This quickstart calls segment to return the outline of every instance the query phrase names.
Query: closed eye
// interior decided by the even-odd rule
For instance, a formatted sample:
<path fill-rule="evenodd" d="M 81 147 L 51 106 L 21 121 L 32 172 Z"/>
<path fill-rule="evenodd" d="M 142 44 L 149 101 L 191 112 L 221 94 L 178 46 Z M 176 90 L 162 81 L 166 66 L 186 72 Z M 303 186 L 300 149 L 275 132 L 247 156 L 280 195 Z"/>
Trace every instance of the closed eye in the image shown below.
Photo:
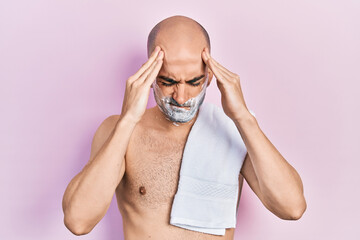
<path fill-rule="evenodd" d="M 200 85 L 200 81 L 197 83 L 190 83 L 191 86 L 199 86 Z"/>
<path fill-rule="evenodd" d="M 165 86 L 169 87 L 180 82 L 165 76 L 158 76 L 158 78 L 162 79 L 161 83 L 164 87 Z M 189 84 L 195 87 L 200 85 L 200 80 L 206 75 L 201 75 L 201 76 L 193 78 L 192 80 L 184 81 Z"/>
<path fill-rule="evenodd" d="M 168 86 L 172 86 L 176 83 L 169 83 L 171 84 L 163 82 L 162 82 L 160 83 L 164 86 L 170 87 Z M 199 86 L 200 85 L 200 81 L 196 83 L 187 83 L 190 84 L 190 85 L 196 87 L 194 86 Z"/>

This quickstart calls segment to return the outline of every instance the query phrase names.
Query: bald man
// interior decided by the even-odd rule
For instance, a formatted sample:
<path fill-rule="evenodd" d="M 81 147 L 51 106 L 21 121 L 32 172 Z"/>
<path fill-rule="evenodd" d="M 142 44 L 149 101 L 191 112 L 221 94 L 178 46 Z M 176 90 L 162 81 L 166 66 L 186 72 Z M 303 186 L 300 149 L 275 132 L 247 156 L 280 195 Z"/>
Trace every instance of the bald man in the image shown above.
<path fill-rule="evenodd" d="M 239 75 L 229 71 L 210 56 L 210 40 L 204 28 L 194 20 L 183 16 L 172 16 L 158 23 L 149 34 L 148 45 L 148 61 L 133 75 L 127 81 L 122 110 L 120 115 L 113 115 L 104 120 L 97 130 L 93 139 L 89 161 L 78 175 L 74 177 L 66 189 L 63 200 L 64 222 L 67 228 L 76 235 L 88 234 L 104 216 L 115 192 L 123 221 L 124 236 L 126 240 L 147 239 L 167 240 L 172 239 L 233 239 L 235 228 L 227 228 L 224 236 L 220 236 L 189 230 L 169 224 L 171 208 L 178 185 L 180 167 L 184 148 L 190 130 L 197 118 L 199 109 L 205 96 L 204 92 L 215 74 L 222 97 L 222 106 L 225 114 L 233 120 L 247 148 L 247 154 L 239 174 L 239 187 L 238 204 L 244 177 L 266 208 L 282 219 L 295 220 L 300 218 L 306 209 L 306 203 L 303 194 L 303 187 L 299 174 L 282 156 L 262 132 L 256 120 L 248 111 L 241 91 Z M 158 106 L 146 110 L 149 93 L 152 88 Z"/>

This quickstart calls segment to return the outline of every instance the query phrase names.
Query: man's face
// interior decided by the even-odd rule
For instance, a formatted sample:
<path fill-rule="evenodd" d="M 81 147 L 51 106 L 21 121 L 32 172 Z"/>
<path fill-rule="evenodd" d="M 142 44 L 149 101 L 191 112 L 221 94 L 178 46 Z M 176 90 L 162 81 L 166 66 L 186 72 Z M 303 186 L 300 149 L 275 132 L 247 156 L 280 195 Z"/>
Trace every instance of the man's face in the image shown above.
<path fill-rule="evenodd" d="M 201 105 L 205 97 L 206 88 L 209 82 L 209 76 L 207 67 L 202 60 L 200 49 L 181 48 L 171 49 L 161 46 L 165 54 L 163 65 L 156 79 L 153 84 L 154 94 L 157 103 L 160 109 L 170 121 L 183 123 L 190 121 L 195 116 L 198 109 Z"/>

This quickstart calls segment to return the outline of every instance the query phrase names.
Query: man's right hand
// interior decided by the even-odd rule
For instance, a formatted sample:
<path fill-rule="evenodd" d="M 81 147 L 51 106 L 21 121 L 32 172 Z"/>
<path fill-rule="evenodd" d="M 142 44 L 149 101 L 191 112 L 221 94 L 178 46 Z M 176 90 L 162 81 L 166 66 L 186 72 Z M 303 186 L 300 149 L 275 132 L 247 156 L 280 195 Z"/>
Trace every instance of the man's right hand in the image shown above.
<path fill-rule="evenodd" d="M 89 162 L 85 166 L 71 181 L 65 191 L 63 198 L 64 224 L 73 233 L 77 235 L 81 235 L 89 233 L 102 218 L 105 214 L 111 203 L 115 190 L 122 179 L 126 170 L 125 156 L 132 132 L 137 122 L 139 122 L 145 112 L 151 85 L 160 71 L 163 62 L 164 52 L 160 51 L 160 47 L 156 47 L 146 63 L 133 75 L 127 80 L 121 116 L 114 115 L 104 120 L 96 132 L 92 144 Z M 121 121 L 121 119 L 126 119 L 126 121 Z"/>
<path fill-rule="evenodd" d="M 135 74 L 129 77 L 126 84 L 126 88 L 123 102 L 121 116 L 127 118 L 127 119 L 136 123 L 139 122 L 145 112 L 147 104 L 150 91 L 150 87 L 153 82 L 158 74 L 162 66 L 164 53 L 163 53 L 158 45 L 154 50 L 149 58 Z"/>

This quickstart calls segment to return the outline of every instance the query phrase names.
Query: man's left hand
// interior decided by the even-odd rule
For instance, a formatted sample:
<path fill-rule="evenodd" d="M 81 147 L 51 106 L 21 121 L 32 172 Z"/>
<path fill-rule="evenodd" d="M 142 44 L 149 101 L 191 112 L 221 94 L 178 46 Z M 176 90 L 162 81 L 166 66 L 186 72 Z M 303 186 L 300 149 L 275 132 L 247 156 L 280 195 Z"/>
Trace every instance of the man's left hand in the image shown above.
<path fill-rule="evenodd" d="M 234 121 L 239 121 L 244 117 L 250 114 L 246 106 L 245 102 L 241 88 L 239 75 L 231 72 L 221 65 L 211 57 L 208 48 L 205 48 L 202 53 L 202 59 L 214 74 L 217 80 L 217 85 L 221 93 L 221 100 L 223 109 L 226 115 Z"/>

